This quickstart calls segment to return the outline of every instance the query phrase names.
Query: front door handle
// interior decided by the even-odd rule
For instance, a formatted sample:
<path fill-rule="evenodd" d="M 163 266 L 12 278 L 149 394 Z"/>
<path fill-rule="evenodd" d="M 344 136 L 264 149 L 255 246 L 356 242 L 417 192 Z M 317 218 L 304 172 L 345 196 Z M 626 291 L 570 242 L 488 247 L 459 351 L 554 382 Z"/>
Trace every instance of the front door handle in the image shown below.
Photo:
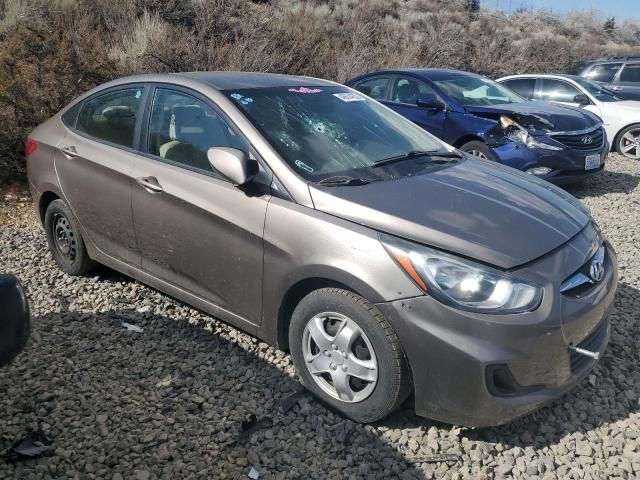
<path fill-rule="evenodd" d="M 149 177 L 140 177 L 136 178 L 137 183 L 139 184 L 151 193 L 159 193 L 164 191 L 162 187 L 156 178 L 156 177 L 151 176 Z"/>
<path fill-rule="evenodd" d="M 615 91 L 619 91 L 622 90 L 622 87 L 617 86 L 613 86 L 612 85 L 611 90 Z"/>
<path fill-rule="evenodd" d="M 76 146 L 69 146 L 61 148 L 62 153 L 68 158 L 75 158 L 79 156 L 75 147 Z"/>

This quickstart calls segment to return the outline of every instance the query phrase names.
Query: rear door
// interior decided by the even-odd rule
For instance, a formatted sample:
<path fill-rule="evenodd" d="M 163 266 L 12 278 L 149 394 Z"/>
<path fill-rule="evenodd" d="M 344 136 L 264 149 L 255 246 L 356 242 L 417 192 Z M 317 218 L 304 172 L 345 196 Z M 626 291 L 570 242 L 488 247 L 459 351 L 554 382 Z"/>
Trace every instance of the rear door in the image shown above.
<path fill-rule="evenodd" d="M 611 87 L 612 90 L 625 99 L 640 100 L 640 62 L 635 63 L 626 63 L 618 74 L 617 79 Z"/>
<path fill-rule="evenodd" d="M 145 86 L 140 84 L 129 84 L 100 92 L 84 101 L 65 138 L 59 144 L 55 156 L 55 165 L 64 196 L 90 239 L 100 251 L 107 255 L 130 264 L 138 264 L 131 206 L 131 184 L 135 152 L 145 96 Z"/>
<path fill-rule="evenodd" d="M 269 196 L 268 191 L 239 189 L 222 177 L 208 164 L 206 152 L 211 147 L 232 147 L 251 152 L 251 148 L 233 126 L 209 100 L 192 91 L 168 85 L 160 85 L 152 91 L 141 144 L 142 155 L 136 160 L 133 187 L 133 214 L 137 241 L 141 254 L 141 268 L 153 276 L 180 288 L 221 308 L 229 320 L 246 320 L 254 324 L 261 323 L 263 263 L 263 231 Z M 256 183 L 270 185 L 271 174 L 263 169 Z"/>

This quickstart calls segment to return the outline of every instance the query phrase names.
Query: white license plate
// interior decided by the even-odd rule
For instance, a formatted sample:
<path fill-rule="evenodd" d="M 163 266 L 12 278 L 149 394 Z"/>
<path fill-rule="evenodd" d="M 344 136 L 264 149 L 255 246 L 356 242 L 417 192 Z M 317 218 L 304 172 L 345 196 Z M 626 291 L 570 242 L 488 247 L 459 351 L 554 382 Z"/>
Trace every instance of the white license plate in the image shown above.
<path fill-rule="evenodd" d="M 585 170 L 590 170 L 595 169 L 600 167 L 600 162 L 601 162 L 599 154 L 592 154 L 594 155 L 590 155 L 586 156 L 585 161 Z"/>

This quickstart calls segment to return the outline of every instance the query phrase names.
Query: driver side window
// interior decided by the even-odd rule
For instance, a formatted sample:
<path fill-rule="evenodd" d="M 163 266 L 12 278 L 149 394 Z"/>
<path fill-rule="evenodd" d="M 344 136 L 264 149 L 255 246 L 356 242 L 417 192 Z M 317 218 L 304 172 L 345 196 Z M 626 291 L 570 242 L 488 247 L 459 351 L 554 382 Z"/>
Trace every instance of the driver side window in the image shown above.
<path fill-rule="evenodd" d="M 229 147 L 241 149 L 247 152 L 248 148 L 229 126 L 226 122 L 212 107 L 192 96 L 175 90 L 161 88 L 157 88 L 154 96 L 149 124 L 148 141 L 148 153 L 183 165 L 187 167 L 211 172 L 213 170 L 208 161 L 207 154 L 208 149 L 212 147 Z"/>
<path fill-rule="evenodd" d="M 439 99 L 437 93 L 429 86 L 425 83 L 413 77 L 408 77 L 400 76 L 395 79 L 393 86 L 392 101 L 410 105 L 416 105 L 418 99 L 428 99 L 436 103 Z"/>

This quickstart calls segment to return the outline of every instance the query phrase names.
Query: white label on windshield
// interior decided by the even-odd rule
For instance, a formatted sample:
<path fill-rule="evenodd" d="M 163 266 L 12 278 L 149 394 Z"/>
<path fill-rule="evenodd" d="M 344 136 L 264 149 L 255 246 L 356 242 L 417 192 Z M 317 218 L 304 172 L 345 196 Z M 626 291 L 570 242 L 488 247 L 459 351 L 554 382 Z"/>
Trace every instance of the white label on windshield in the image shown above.
<path fill-rule="evenodd" d="M 341 100 L 345 102 L 364 101 L 366 101 L 364 97 L 358 94 L 350 92 L 346 92 L 342 93 L 334 93 L 333 95 Z"/>

